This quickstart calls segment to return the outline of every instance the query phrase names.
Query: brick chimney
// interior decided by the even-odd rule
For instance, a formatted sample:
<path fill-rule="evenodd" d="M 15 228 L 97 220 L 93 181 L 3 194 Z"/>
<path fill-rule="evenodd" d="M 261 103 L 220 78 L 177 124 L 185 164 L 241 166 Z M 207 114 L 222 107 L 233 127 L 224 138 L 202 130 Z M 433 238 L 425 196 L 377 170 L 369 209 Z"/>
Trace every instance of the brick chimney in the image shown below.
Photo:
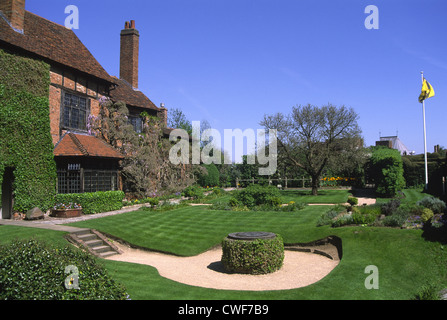
<path fill-rule="evenodd" d="M 25 0 L 0 0 L 0 10 L 3 14 L 8 20 L 10 24 L 16 31 L 23 32 L 24 27 L 25 7 Z"/>
<path fill-rule="evenodd" d="M 131 20 L 130 22 L 126 21 L 125 24 L 125 28 L 121 32 L 120 59 L 120 78 L 126 81 L 134 88 L 138 88 L 138 80 L 139 46 L 139 32 L 135 28 L 135 21 Z"/>

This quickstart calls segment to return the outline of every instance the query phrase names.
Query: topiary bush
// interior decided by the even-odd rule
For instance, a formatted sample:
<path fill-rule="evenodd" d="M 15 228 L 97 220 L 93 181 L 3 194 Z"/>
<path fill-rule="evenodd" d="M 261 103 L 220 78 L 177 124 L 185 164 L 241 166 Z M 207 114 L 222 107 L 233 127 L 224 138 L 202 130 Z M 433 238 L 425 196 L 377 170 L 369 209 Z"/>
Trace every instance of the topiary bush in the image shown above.
<path fill-rule="evenodd" d="M 230 272 L 248 274 L 265 274 L 274 272 L 278 270 L 282 267 L 284 259 L 284 245 L 282 237 L 280 235 L 276 235 L 276 237 L 272 239 L 240 240 L 225 238 L 222 243 L 222 257 L 221 261 L 227 271 Z"/>
<path fill-rule="evenodd" d="M 392 197 L 405 187 L 405 183 L 402 158 L 398 150 L 381 147 L 373 147 L 371 156 L 369 162 L 368 176 L 376 186 L 376 193 L 381 196 L 388 197 Z"/>
<path fill-rule="evenodd" d="M 107 273 L 106 269 L 91 255 L 83 251 L 67 246 L 63 248 L 52 246 L 44 242 L 31 239 L 29 240 L 14 241 L 9 244 L 0 246 L 0 299 L 5 300 L 120 300 L 126 300 L 128 296 L 123 286 L 113 280 Z M 77 267 L 78 275 L 73 275 L 73 269 L 65 273 L 67 266 Z M 67 287 L 66 280 L 71 281 L 67 284 L 75 284 L 76 277 L 78 289 Z"/>

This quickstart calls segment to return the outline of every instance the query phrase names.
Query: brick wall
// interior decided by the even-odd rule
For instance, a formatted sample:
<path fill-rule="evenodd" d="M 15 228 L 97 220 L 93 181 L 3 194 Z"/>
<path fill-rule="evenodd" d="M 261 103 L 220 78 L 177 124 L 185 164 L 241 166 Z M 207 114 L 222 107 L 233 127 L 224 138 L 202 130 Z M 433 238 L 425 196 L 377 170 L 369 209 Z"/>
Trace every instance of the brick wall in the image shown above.
<path fill-rule="evenodd" d="M 52 67 L 50 71 L 49 105 L 50 109 L 50 122 L 53 144 L 57 143 L 65 132 L 61 126 L 61 119 L 63 110 L 62 101 L 63 92 L 66 92 L 86 97 L 90 100 L 90 114 L 98 116 L 100 109 L 99 100 L 101 97 L 106 95 L 106 87 L 93 80 L 66 70 L 61 69 L 57 67 Z"/>

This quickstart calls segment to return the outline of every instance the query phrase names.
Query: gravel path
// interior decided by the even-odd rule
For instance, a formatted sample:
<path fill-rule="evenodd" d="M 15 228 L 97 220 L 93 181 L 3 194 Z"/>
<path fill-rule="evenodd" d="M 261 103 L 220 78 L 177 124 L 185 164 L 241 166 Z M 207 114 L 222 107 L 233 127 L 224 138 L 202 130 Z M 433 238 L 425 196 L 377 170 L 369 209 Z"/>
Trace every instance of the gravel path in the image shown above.
<path fill-rule="evenodd" d="M 220 247 L 216 247 L 196 256 L 190 257 L 182 257 L 130 248 L 121 244 L 117 244 L 124 253 L 106 258 L 109 260 L 122 261 L 148 265 L 155 267 L 161 276 L 184 284 L 201 287 L 217 289 L 256 291 L 292 289 L 307 286 L 320 280 L 326 276 L 338 265 L 339 261 L 330 259 L 318 254 L 285 250 L 285 256 L 283 268 L 273 273 L 264 275 L 253 275 L 231 274 L 225 272 L 220 261 L 222 252 Z"/>

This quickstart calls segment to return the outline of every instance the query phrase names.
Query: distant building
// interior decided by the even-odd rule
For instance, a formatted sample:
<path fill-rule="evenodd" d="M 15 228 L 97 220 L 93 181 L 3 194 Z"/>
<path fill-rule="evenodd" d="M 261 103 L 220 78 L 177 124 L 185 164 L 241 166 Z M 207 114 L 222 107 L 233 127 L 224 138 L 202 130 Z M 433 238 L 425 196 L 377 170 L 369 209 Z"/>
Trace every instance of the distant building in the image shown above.
<path fill-rule="evenodd" d="M 376 141 L 376 146 L 384 146 L 393 149 L 399 150 L 402 156 L 403 155 L 410 155 L 414 153 L 413 151 L 410 151 L 398 137 L 399 136 L 390 136 L 386 137 L 380 137 L 380 141 Z"/>

